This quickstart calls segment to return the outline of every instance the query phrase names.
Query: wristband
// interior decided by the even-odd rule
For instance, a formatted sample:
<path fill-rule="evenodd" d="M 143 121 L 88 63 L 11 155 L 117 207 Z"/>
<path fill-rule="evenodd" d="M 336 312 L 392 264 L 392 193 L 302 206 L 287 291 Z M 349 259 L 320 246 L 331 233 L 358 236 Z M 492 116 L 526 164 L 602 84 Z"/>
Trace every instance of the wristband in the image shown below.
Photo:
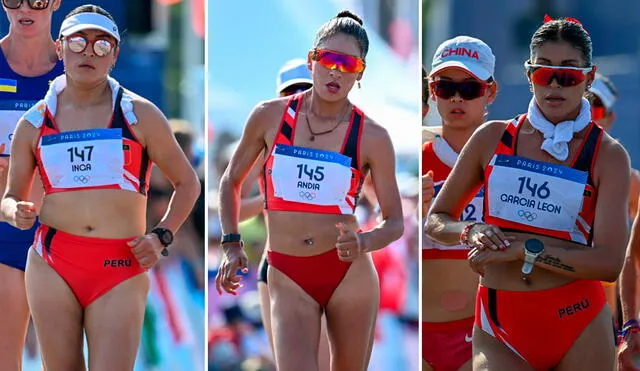
<path fill-rule="evenodd" d="M 480 224 L 485 224 L 481 222 L 473 222 L 468 224 L 467 224 L 461 233 L 459 241 L 461 245 L 463 245 L 469 248 L 473 247 L 469 241 L 468 242 L 469 233 L 473 226 Z"/>

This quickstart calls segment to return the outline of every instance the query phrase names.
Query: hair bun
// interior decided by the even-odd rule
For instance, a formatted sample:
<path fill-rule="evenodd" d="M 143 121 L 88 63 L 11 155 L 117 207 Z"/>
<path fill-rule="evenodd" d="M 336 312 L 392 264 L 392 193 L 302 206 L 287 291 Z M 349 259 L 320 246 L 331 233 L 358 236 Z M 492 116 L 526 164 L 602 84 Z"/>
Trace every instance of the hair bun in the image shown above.
<path fill-rule="evenodd" d="M 337 15 L 336 18 L 342 18 L 340 17 L 350 18 L 354 20 L 359 24 L 362 26 L 363 25 L 363 21 L 362 20 L 359 16 L 352 12 L 348 10 L 342 10 L 344 11 L 340 11 Z"/>

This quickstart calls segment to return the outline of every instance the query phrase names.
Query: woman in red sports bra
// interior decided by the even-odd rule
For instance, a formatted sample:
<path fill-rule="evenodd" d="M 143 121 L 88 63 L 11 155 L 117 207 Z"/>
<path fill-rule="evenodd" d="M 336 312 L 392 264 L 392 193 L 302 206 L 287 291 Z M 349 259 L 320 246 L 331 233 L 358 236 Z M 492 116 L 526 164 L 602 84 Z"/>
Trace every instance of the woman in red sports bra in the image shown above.
<path fill-rule="evenodd" d="M 371 351 L 379 297 L 377 278 L 369 252 L 382 248 L 401 236 L 403 229 L 401 204 L 395 177 L 394 151 L 387 132 L 350 103 L 347 96 L 354 84 L 362 78 L 368 46 L 368 39 L 359 17 L 345 10 L 319 28 L 307 65 L 312 70 L 313 88 L 309 91 L 259 104 L 250 115 L 242 138 L 220 183 L 220 212 L 223 234 L 222 243 L 224 254 L 216 280 L 217 291 L 234 294 L 241 283 L 235 271 L 246 268 L 247 260 L 238 231 L 239 196 L 242 183 L 261 153 L 269 154 L 263 171 L 268 225 L 268 282 L 270 294 L 276 365 L 279 371 L 318 370 L 317 352 L 320 330 L 320 317 L 325 312 L 330 340 L 332 370 L 366 370 Z M 359 234 L 354 212 L 363 178 L 368 171 L 372 174 L 384 221 L 371 231 Z"/>
<path fill-rule="evenodd" d="M 468 259 L 472 268 L 482 276 L 476 300 L 475 325 L 473 336 L 473 370 L 611 370 L 614 365 L 614 336 L 610 310 L 606 303 L 600 281 L 615 281 L 621 270 L 627 238 L 627 203 L 629 184 L 629 158 L 624 148 L 592 121 L 589 103 L 582 96 L 594 79 L 591 39 L 580 23 L 572 19 L 546 20 L 532 37 L 530 59 L 525 64 L 525 70 L 532 87 L 533 96 L 527 113 L 513 120 L 488 122 L 477 130 L 464 148 L 458 161 L 435 201 L 426 226 L 428 236 L 446 245 L 462 243 L 469 247 Z M 476 221 L 459 221 L 456 217 L 481 186 L 484 186 L 484 223 Z"/>
<path fill-rule="evenodd" d="M 199 183 L 195 173 L 175 140 L 165 117 L 153 104 L 123 88 L 108 75 L 118 56 L 120 37 L 115 22 L 108 12 L 94 5 L 83 5 L 70 12 L 63 21 L 56 46 L 58 56 L 65 64 L 65 73 L 52 81 L 46 96 L 23 116 L 13 136 L 8 187 L 1 206 L 3 217 L 14 226 L 26 230 L 34 224 L 37 213 L 34 202 L 28 196 L 36 169 L 43 181 L 45 195 L 39 216 L 41 222 L 27 260 L 26 281 L 27 295 L 45 368 L 49 370 L 84 370 L 83 339 L 86 332 L 89 349 L 89 370 L 133 370 L 140 338 L 150 280 L 145 272 L 156 264 L 161 255 L 166 255 L 173 235 L 188 216 L 199 194 Z M 176 187 L 167 213 L 153 230 L 146 231 L 146 196 L 152 161 Z"/>
<path fill-rule="evenodd" d="M 442 42 L 434 53 L 431 71 L 427 79 L 430 86 L 430 93 L 442 118 L 442 127 L 426 127 L 422 130 L 439 130 L 432 138 L 422 145 L 422 174 L 431 177 L 425 181 L 431 184 L 434 193 L 438 193 L 452 169 L 464 145 L 475 131 L 484 121 L 488 105 L 494 101 L 497 93 L 497 84 L 494 78 L 495 58 L 490 47 L 481 40 L 466 36 L 459 36 Z M 474 320 L 474 301 L 478 284 L 478 275 L 469 268 L 467 261 L 467 250 L 464 245 L 444 246 L 424 236 L 422 246 L 422 345 L 423 371 L 471 371 L 472 348 L 471 339 Z M 459 220 L 472 221 L 482 221 L 483 194 L 481 190 L 464 209 Z"/>

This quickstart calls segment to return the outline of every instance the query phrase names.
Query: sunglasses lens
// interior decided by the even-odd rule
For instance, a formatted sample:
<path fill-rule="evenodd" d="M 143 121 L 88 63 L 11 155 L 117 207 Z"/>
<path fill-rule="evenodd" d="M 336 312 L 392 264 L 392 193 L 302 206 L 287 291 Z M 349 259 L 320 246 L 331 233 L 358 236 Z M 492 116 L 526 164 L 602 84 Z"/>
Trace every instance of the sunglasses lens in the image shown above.
<path fill-rule="evenodd" d="M 106 40 L 96 40 L 93 45 L 93 49 L 96 55 L 100 57 L 103 57 L 107 55 L 111 52 L 112 47 L 111 43 Z"/>
<path fill-rule="evenodd" d="M 36 10 L 40 10 L 48 8 L 49 2 L 48 0 L 29 0 L 29 4 L 32 9 Z"/>
<path fill-rule="evenodd" d="M 9 9 L 17 9 L 21 6 L 22 0 L 2 0 L 4 6 Z"/>
<path fill-rule="evenodd" d="M 472 81 L 456 82 L 443 80 L 439 80 L 432 83 L 432 88 L 435 95 L 443 99 L 449 99 L 455 96 L 456 92 L 459 93 L 460 97 L 465 100 L 472 100 L 484 95 L 486 88 L 486 84 L 476 81 Z"/>
<path fill-rule="evenodd" d="M 322 65 L 330 69 L 337 69 L 341 72 L 346 73 L 353 73 L 362 72 L 364 69 L 364 62 L 359 58 L 352 56 L 337 53 L 325 50 L 317 50 L 317 61 Z"/>
<path fill-rule="evenodd" d="M 541 67 L 534 70 L 531 74 L 531 79 L 534 84 L 547 86 L 552 84 L 554 78 L 560 86 L 567 87 L 575 86 L 581 83 L 586 79 L 586 75 L 580 70 L 565 69 Z"/>
<path fill-rule="evenodd" d="M 72 52 L 79 53 L 85 50 L 87 45 L 87 41 L 85 38 L 78 36 L 74 37 L 70 37 L 67 39 L 67 43 L 69 48 Z"/>

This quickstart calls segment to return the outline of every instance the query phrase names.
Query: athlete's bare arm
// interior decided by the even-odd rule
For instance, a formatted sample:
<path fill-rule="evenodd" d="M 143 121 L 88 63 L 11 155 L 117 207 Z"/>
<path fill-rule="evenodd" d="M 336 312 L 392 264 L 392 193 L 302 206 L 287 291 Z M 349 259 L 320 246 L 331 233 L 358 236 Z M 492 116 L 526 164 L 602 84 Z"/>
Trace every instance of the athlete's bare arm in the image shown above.
<path fill-rule="evenodd" d="M 175 233 L 188 217 L 200 193 L 200 184 L 196 172 L 190 164 L 184 153 L 175 139 L 167 120 L 160 110 L 148 100 L 136 99 L 134 103 L 134 109 L 139 121 L 135 126 L 142 134 L 141 142 L 143 141 L 150 158 L 172 184 L 175 190 L 165 214 L 158 225 L 169 229 Z"/>
<path fill-rule="evenodd" d="M 605 134 L 602 140 L 594 169 L 594 181 L 598 191 L 598 198 L 595 213 L 593 247 L 588 249 L 580 248 L 574 248 L 563 243 L 561 247 L 545 245 L 545 252 L 537 259 L 536 266 L 571 277 L 612 282 L 617 280 L 624 261 L 624 251 L 627 245 L 628 237 L 628 217 L 627 212 L 630 181 L 630 172 L 629 157 L 626 151 L 621 144 Z M 609 167 L 605 164 L 617 164 Z"/>
<path fill-rule="evenodd" d="M 1 205 L 2 219 L 16 227 L 16 221 L 14 217 L 16 213 L 16 206 L 19 201 L 32 201 L 28 200 L 34 178 L 36 165 L 36 161 L 33 150 L 35 147 L 35 141 L 38 135 L 38 129 L 26 120 L 21 119 L 18 124 L 13 136 L 11 150 L 11 160 L 6 190 Z"/>
<path fill-rule="evenodd" d="M 240 210 L 240 193 L 242 185 L 257 161 L 261 152 L 265 151 L 267 145 L 265 140 L 268 126 L 272 117 L 275 117 L 273 111 L 282 106 L 277 103 L 270 101 L 259 103 L 250 114 L 244 129 L 243 134 L 238 145 L 238 150 L 235 151 L 226 169 L 221 178 L 219 190 L 220 190 L 219 198 L 221 227 L 224 233 L 237 233 Z"/>
<path fill-rule="evenodd" d="M 636 288 L 638 265 L 640 262 L 640 215 L 636 214 L 633 224 L 622 271 L 620 275 L 620 294 L 622 313 L 624 322 L 636 318 L 637 314 L 636 305 L 637 293 Z"/>
<path fill-rule="evenodd" d="M 370 169 L 373 182 L 381 212 L 382 222 L 371 230 L 361 234 L 365 251 L 373 251 L 383 248 L 403 235 L 404 228 L 402 206 L 395 174 L 395 154 L 391 140 L 386 130 L 369 119 L 366 124 L 361 145 L 367 152 L 363 154 L 366 166 Z"/>
<path fill-rule="evenodd" d="M 639 200 L 640 194 L 640 172 L 636 169 L 631 169 L 631 184 L 629 196 L 629 213 L 630 217 L 635 219 L 635 217 L 638 211 Z"/>
<path fill-rule="evenodd" d="M 251 197 L 245 197 L 251 190 L 252 187 L 259 178 L 262 173 L 263 164 L 256 162 L 256 163 L 247 177 L 243 185 L 241 195 L 241 202 L 239 216 L 239 221 L 243 221 L 260 214 L 264 208 L 264 196 L 261 194 Z"/>
<path fill-rule="evenodd" d="M 425 226 L 425 233 L 432 239 L 444 245 L 458 245 L 460 236 L 468 222 L 459 222 L 457 217 L 462 213 L 463 209 L 477 193 L 484 182 L 483 167 L 489 161 L 488 153 L 495 149 L 508 122 L 496 121 L 486 123 L 478 128 L 471 137 L 461 152 L 459 158 L 438 195 L 434 201 Z"/>

